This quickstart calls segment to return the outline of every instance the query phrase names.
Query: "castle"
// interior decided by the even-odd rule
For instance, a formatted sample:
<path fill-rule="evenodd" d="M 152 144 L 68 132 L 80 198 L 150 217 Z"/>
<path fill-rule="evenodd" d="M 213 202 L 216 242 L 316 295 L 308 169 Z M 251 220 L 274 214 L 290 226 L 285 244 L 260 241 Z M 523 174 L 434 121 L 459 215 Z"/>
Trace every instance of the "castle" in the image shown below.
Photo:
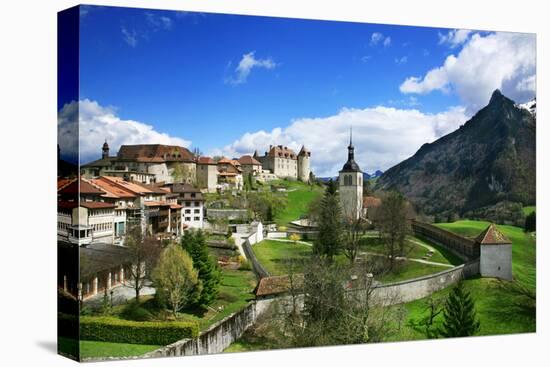
<path fill-rule="evenodd" d="M 287 178 L 299 180 L 304 182 L 308 182 L 310 178 L 310 162 L 311 152 L 303 146 L 298 154 L 286 146 L 280 145 L 270 145 L 269 150 L 263 156 L 259 156 L 257 151 L 254 152 L 253 158 L 260 162 L 263 170 L 267 170 L 274 174 L 277 178 Z"/>
<path fill-rule="evenodd" d="M 350 129 L 350 142 L 348 148 L 348 159 L 341 170 L 339 172 L 339 194 L 344 216 L 347 220 L 356 220 L 360 218 L 363 210 L 363 173 L 354 159 L 354 147 L 352 141 L 352 133 Z"/>
<path fill-rule="evenodd" d="M 253 156 L 245 155 L 238 159 L 230 159 L 223 157 L 216 161 L 209 157 L 198 157 L 185 147 L 157 144 L 122 145 L 116 156 L 111 156 L 108 144 L 106 140 L 102 147 L 102 158 L 81 166 L 81 173 L 83 177 L 91 179 L 102 176 L 118 177 L 147 184 L 160 183 L 185 183 L 194 185 L 209 192 L 214 192 L 219 189 L 229 188 L 242 189 L 244 177 L 250 174 L 260 181 L 265 181 L 277 178 L 300 180 L 304 182 L 309 182 L 311 173 L 309 161 L 312 153 L 303 146 L 298 154 L 288 147 L 280 145 L 270 147 L 269 151 L 260 157 L 256 151 Z"/>

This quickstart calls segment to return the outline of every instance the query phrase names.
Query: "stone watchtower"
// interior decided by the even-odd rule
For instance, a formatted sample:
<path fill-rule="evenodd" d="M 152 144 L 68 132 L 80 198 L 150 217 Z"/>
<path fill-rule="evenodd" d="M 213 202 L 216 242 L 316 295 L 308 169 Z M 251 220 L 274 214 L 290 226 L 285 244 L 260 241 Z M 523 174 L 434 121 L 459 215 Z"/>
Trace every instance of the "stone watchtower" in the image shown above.
<path fill-rule="evenodd" d="M 350 128 L 350 142 L 348 148 L 348 159 L 339 173 L 339 194 L 344 216 L 347 220 L 355 220 L 359 218 L 362 212 L 363 198 L 363 173 L 354 159 L 354 147 L 352 143 L 352 133 Z"/>
<path fill-rule="evenodd" d="M 109 146 L 107 142 L 107 140 L 106 139 L 102 147 L 102 159 L 105 159 L 109 157 Z"/>
<path fill-rule="evenodd" d="M 512 280 L 512 242 L 503 234 L 498 230 L 494 224 L 490 224 L 476 239 L 476 243 L 479 244 L 480 250 L 480 274 L 484 277 L 494 277 L 508 280 Z"/>
<path fill-rule="evenodd" d="M 310 160 L 311 152 L 306 149 L 304 145 L 303 145 L 298 155 L 297 179 L 303 182 L 308 182 L 310 175 Z"/>

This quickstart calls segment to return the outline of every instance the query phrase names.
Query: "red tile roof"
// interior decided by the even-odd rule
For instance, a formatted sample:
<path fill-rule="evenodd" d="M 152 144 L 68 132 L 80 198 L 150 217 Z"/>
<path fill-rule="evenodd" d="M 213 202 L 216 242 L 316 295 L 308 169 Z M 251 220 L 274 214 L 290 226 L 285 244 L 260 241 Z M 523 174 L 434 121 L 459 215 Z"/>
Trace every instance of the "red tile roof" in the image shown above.
<path fill-rule="evenodd" d="M 145 200 L 144 205 L 149 207 L 162 206 L 170 206 L 171 204 L 165 201 L 146 201 Z"/>
<path fill-rule="evenodd" d="M 128 190 L 134 194 L 143 195 L 152 193 L 152 191 L 142 186 L 130 181 L 125 181 L 123 178 L 119 177 L 106 176 L 102 176 L 102 178 L 116 184 L 126 190 Z"/>
<path fill-rule="evenodd" d="M 509 244 L 513 243 L 501 232 L 500 232 L 494 224 L 490 224 L 476 239 L 476 242 L 482 245 L 492 245 Z"/>
<path fill-rule="evenodd" d="M 290 279 L 288 275 L 281 276 L 277 276 L 265 277 L 260 280 L 256 288 L 255 292 L 257 297 L 273 295 L 284 293 L 290 290 Z M 303 274 L 294 274 L 294 283 L 297 288 L 301 288 L 303 285 Z"/>
<path fill-rule="evenodd" d="M 102 202 L 93 202 L 95 201 L 89 202 L 85 201 L 81 201 L 80 204 L 80 206 L 85 208 L 92 209 L 98 209 L 115 208 L 115 204 Z"/>
<path fill-rule="evenodd" d="M 267 155 L 271 157 L 278 157 L 290 159 L 297 159 L 296 153 L 291 149 L 285 146 L 279 145 L 275 146 L 272 146 L 268 152 Z"/>
<path fill-rule="evenodd" d="M 211 157 L 207 157 L 205 156 L 203 157 L 199 157 L 198 160 L 198 164 L 204 164 L 215 165 L 216 163 Z"/>
<path fill-rule="evenodd" d="M 219 159 L 217 163 L 220 164 L 232 164 L 232 161 L 229 159 L 225 157 L 221 157 L 223 158 Z"/>
<path fill-rule="evenodd" d="M 239 158 L 239 162 L 243 165 L 260 165 L 261 167 L 261 163 L 249 155 L 243 155 L 243 156 Z"/>
<path fill-rule="evenodd" d="M 77 179 L 58 178 L 57 183 L 57 188 L 58 190 L 75 180 Z"/>
<path fill-rule="evenodd" d="M 71 194 L 75 195 L 79 194 L 83 194 L 102 195 L 107 193 L 83 178 L 78 179 L 80 180 L 74 180 L 68 184 L 61 187 L 58 191 L 58 193 L 63 194 Z"/>
<path fill-rule="evenodd" d="M 140 145 L 122 145 L 118 153 L 117 158 L 122 159 L 143 162 L 171 162 L 175 161 L 186 162 L 193 162 L 195 159 L 194 155 L 186 148 L 178 146 L 155 144 L 142 144 Z"/>
<path fill-rule="evenodd" d="M 104 177 L 98 177 L 100 178 L 90 180 L 97 186 L 98 186 L 107 193 L 104 197 L 119 198 L 135 198 L 136 194 L 131 191 Z"/>

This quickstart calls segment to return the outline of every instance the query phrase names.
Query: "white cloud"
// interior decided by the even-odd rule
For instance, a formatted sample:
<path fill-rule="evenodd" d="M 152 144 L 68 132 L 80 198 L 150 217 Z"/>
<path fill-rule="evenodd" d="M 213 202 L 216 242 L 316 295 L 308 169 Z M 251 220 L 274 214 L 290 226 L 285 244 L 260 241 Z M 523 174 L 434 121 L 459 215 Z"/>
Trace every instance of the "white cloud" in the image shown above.
<path fill-rule="evenodd" d="M 138 41 L 138 36 L 136 31 L 132 29 L 133 30 L 128 30 L 125 26 L 121 26 L 121 30 L 123 37 L 123 39 L 126 43 L 132 47 L 136 48 Z"/>
<path fill-rule="evenodd" d="M 446 34 L 438 33 L 439 40 L 439 44 L 448 44 L 452 48 L 454 48 L 461 45 L 467 41 L 469 37 L 472 32 L 471 30 L 461 29 L 454 29 L 456 30 L 451 30 Z"/>
<path fill-rule="evenodd" d="M 396 64 L 401 65 L 407 63 L 408 59 L 408 57 L 406 56 L 404 56 L 400 58 L 395 58 L 394 60 Z"/>
<path fill-rule="evenodd" d="M 168 30 L 172 28 L 173 23 L 171 18 L 166 16 L 160 15 L 155 14 L 150 12 L 146 12 L 145 14 L 147 21 L 149 24 L 155 31 L 161 29 Z"/>
<path fill-rule="evenodd" d="M 361 61 L 364 63 L 368 62 L 372 57 L 371 55 L 366 55 L 361 57 Z"/>
<path fill-rule="evenodd" d="M 106 138 L 111 149 L 111 154 L 116 154 L 120 146 L 124 144 L 162 144 L 177 145 L 187 147 L 191 145 L 190 141 L 168 135 L 168 134 L 156 131 L 152 126 L 142 122 L 131 120 L 124 120 L 117 116 L 113 108 L 102 106 L 95 101 L 84 99 L 78 103 L 74 101 L 64 106 L 58 114 L 58 133 L 60 137 L 80 136 L 78 146 L 75 140 L 69 140 L 64 144 L 60 144 L 64 155 L 75 155 L 80 153 L 80 161 L 84 163 L 100 157 L 102 145 Z M 78 128 L 74 122 L 79 121 Z"/>
<path fill-rule="evenodd" d="M 498 88 L 505 95 L 519 103 L 532 99 L 535 95 L 536 49 L 535 35 L 531 34 L 498 32 L 483 36 L 477 33 L 471 36 L 457 55 L 449 55 L 441 66 L 428 71 L 423 77 L 412 76 L 406 79 L 400 86 L 401 92 L 406 93 L 425 94 L 437 90 L 444 92 L 454 92 L 465 102 L 470 112 L 474 112 L 487 104 L 493 91 Z"/>
<path fill-rule="evenodd" d="M 415 109 L 400 109 L 389 107 L 377 106 L 363 109 L 345 108 L 333 116 L 314 118 L 302 118 L 294 120 L 285 128 L 278 127 L 270 131 L 261 130 L 247 133 L 233 143 L 208 153 L 215 155 L 221 154 L 232 157 L 253 153 L 256 148 L 261 155 L 272 145 L 282 144 L 298 151 L 303 144 L 312 151 L 311 163 L 314 173 L 319 176 L 335 176 L 347 159 L 347 147 L 349 140 L 349 128 L 353 125 L 353 138 L 356 149 L 356 159 L 363 171 L 372 172 L 378 169 L 385 170 L 414 154 L 422 144 L 432 141 L 456 129 L 468 119 L 463 107 L 453 107 L 443 112 L 436 114 L 423 113 Z"/>
<path fill-rule="evenodd" d="M 376 46 L 380 43 L 382 43 L 384 47 L 388 47 L 391 43 L 391 37 L 386 37 L 381 33 L 377 32 L 373 32 L 371 36 L 370 45 L 372 46 Z"/>
<path fill-rule="evenodd" d="M 226 79 L 226 83 L 233 84 L 241 84 L 246 82 L 249 75 L 254 68 L 262 68 L 270 70 L 276 67 L 278 65 L 269 57 L 264 59 L 256 58 L 255 55 L 255 50 L 243 55 L 238 65 L 235 70 L 235 76 Z"/>

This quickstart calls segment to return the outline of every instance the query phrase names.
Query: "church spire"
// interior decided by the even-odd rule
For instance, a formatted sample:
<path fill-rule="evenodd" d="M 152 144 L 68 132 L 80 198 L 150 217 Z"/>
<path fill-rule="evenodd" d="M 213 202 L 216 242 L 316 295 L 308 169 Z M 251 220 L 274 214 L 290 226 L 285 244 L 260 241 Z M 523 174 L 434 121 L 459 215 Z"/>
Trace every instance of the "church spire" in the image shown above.
<path fill-rule="evenodd" d="M 343 167 L 342 171 L 355 172 L 361 172 L 361 171 L 357 163 L 355 162 L 354 157 L 354 148 L 352 140 L 352 127 L 350 127 L 350 140 L 348 148 L 348 159 L 346 163 Z"/>

